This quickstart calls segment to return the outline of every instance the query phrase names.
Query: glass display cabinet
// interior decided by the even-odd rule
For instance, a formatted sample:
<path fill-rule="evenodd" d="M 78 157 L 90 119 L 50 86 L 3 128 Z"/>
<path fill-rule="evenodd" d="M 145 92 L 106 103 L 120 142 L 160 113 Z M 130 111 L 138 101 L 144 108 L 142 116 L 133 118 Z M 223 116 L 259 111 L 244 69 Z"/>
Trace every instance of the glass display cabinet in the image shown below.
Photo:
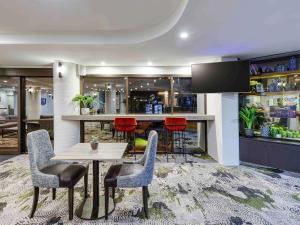
<path fill-rule="evenodd" d="M 256 114 L 256 118 L 253 123 L 254 137 L 245 137 L 246 133 L 245 124 L 241 118 L 240 122 L 240 160 L 243 161 L 277 168 L 291 171 L 300 172 L 300 169 L 298 160 L 300 156 L 300 125 L 299 121 L 300 117 L 300 72 L 299 68 L 300 56 L 286 56 L 278 58 L 270 58 L 251 61 L 250 66 L 250 93 L 240 93 L 239 100 L 240 109 L 247 107 L 255 108 Z"/>
<path fill-rule="evenodd" d="M 257 62 L 250 65 L 250 72 L 255 73 L 258 73 L 250 76 L 250 85 L 251 93 L 240 94 L 240 106 L 256 107 L 256 119 L 254 128 L 255 132 L 255 136 L 270 138 L 275 138 L 286 139 L 292 141 L 300 141 L 300 129 L 299 125 L 300 105 L 300 72 L 298 69 L 298 65 L 293 66 L 292 63 L 298 61 L 296 57 L 292 57 L 284 63 L 284 60 L 282 60 L 274 66 L 274 61 L 269 62 L 264 61 L 261 63 Z M 285 71 L 276 71 L 281 69 Z M 295 70 L 290 70 L 291 67 Z M 269 73 L 264 73 L 265 70 Z"/>

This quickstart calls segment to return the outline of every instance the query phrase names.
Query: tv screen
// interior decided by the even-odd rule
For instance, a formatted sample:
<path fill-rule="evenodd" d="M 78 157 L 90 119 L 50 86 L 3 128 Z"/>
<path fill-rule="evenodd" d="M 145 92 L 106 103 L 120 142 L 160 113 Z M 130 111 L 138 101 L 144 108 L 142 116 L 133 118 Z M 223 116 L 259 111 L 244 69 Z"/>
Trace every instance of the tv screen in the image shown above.
<path fill-rule="evenodd" d="M 249 73 L 249 61 L 235 61 L 233 62 L 226 62 L 210 63 L 198 64 L 192 65 L 192 91 L 195 93 L 211 93 L 234 92 L 249 92 L 250 88 Z"/>

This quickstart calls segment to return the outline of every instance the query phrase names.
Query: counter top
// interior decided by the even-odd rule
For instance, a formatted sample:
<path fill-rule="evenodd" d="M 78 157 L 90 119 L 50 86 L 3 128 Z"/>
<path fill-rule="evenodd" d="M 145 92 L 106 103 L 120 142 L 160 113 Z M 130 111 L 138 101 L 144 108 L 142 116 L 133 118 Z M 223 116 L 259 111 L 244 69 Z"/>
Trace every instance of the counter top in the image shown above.
<path fill-rule="evenodd" d="M 163 121 L 165 117 L 184 117 L 189 121 L 196 121 L 194 122 L 201 121 L 212 121 L 215 119 L 215 115 L 196 114 L 188 113 L 181 113 L 177 114 L 109 114 L 89 115 L 62 115 L 62 120 L 75 121 L 114 121 L 115 117 L 123 117 L 125 118 L 129 117 L 133 117 L 137 119 L 139 121 Z"/>

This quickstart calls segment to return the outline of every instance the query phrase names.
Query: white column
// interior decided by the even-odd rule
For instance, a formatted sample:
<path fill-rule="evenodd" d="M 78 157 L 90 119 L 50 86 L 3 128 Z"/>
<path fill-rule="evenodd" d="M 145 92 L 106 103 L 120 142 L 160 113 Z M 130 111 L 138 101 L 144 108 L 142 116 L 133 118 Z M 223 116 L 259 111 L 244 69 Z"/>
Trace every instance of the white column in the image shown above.
<path fill-rule="evenodd" d="M 198 142 L 197 144 L 199 148 L 205 149 L 205 127 L 203 123 L 197 123 L 197 128 Z M 197 114 L 205 114 L 205 94 L 197 94 Z"/>
<path fill-rule="evenodd" d="M 110 88 L 105 91 L 105 113 L 108 114 L 115 114 L 116 112 L 116 85 L 114 84 L 109 84 L 109 86 Z M 106 86 L 108 86 L 107 84 Z"/>
<path fill-rule="evenodd" d="M 223 93 L 221 94 L 207 94 L 207 114 L 215 115 L 215 121 L 208 123 L 208 154 L 216 160 L 221 164 L 227 166 L 235 166 L 239 165 L 239 131 L 238 108 L 238 93 Z"/>
<path fill-rule="evenodd" d="M 124 90 L 120 92 L 120 112 L 121 114 L 125 114 L 126 112 L 125 96 L 125 91 Z"/>
<path fill-rule="evenodd" d="M 54 65 L 53 71 L 54 75 L 53 74 L 54 106 L 54 151 L 57 152 L 63 151 L 67 149 L 73 145 L 80 142 L 80 123 L 77 121 L 65 121 L 61 119 L 61 115 L 70 115 L 79 114 L 79 110 L 73 105 L 72 99 L 75 95 L 80 93 L 80 78 L 77 74 L 76 64 L 70 63 L 62 63 L 61 69 L 62 73 L 62 78 L 59 78 L 58 73 L 58 61 Z"/>
<path fill-rule="evenodd" d="M 33 89 L 33 91 L 31 92 L 27 91 L 26 94 L 26 115 L 28 120 L 32 119 L 32 120 L 36 119 L 40 119 L 41 111 L 41 91 L 38 89 Z"/>

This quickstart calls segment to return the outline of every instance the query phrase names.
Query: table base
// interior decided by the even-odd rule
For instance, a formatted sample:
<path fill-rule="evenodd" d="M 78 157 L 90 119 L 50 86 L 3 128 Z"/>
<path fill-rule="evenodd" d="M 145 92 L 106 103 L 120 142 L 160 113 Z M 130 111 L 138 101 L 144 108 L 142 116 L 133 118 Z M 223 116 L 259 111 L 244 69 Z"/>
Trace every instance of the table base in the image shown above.
<path fill-rule="evenodd" d="M 84 200 L 76 211 L 75 213 L 79 218 L 89 220 L 93 220 L 103 218 L 105 217 L 105 200 L 104 196 L 99 196 L 99 206 L 97 207 L 93 207 L 93 199 L 90 197 L 89 197 Z M 109 198 L 109 207 L 108 214 L 110 214 L 114 211 L 115 207 L 115 205 L 113 199 L 114 198 Z"/>

